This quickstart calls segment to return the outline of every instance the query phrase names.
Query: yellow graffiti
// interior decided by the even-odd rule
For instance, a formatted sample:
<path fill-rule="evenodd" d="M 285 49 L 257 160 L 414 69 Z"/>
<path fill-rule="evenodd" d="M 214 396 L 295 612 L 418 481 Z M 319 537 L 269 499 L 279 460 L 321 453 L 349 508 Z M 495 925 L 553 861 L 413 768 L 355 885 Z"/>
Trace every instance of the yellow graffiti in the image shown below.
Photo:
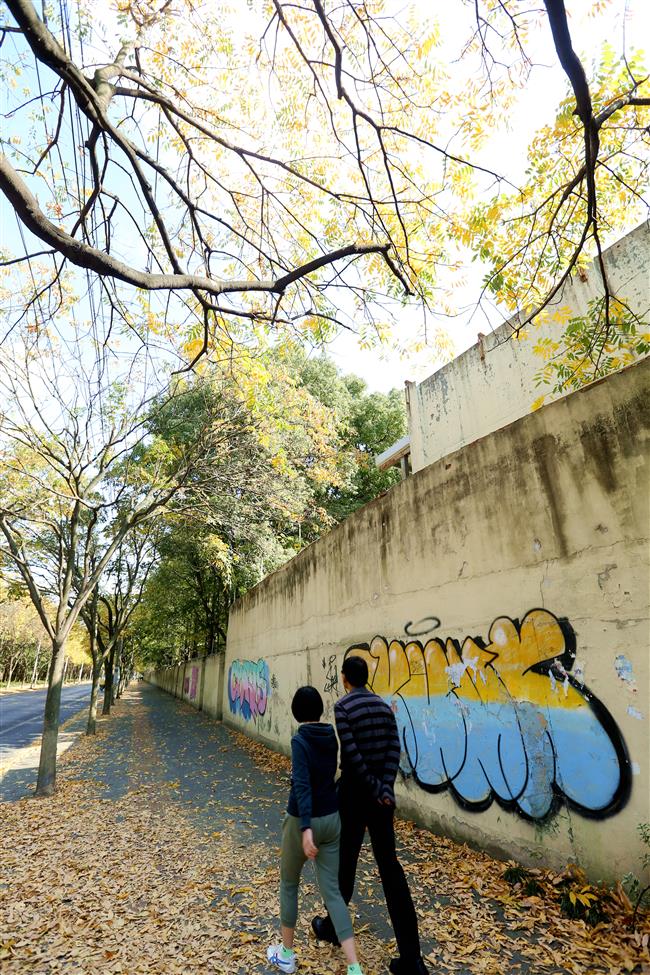
<path fill-rule="evenodd" d="M 504 696 L 548 707 L 576 709 L 588 707 L 584 698 L 569 682 L 530 670 L 536 665 L 557 661 L 568 650 L 564 632 L 558 619 L 546 610 L 536 609 L 529 612 L 519 625 L 507 617 L 499 617 L 491 625 L 486 646 L 467 636 L 461 647 L 456 640 L 432 638 L 423 645 L 419 640 L 404 641 L 376 636 L 371 643 L 348 648 L 347 655 L 358 655 L 366 659 L 369 670 L 369 684 L 375 693 L 384 696 L 400 693 L 404 697 L 433 697 L 453 692 L 457 697 L 484 703 L 502 700 Z"/>

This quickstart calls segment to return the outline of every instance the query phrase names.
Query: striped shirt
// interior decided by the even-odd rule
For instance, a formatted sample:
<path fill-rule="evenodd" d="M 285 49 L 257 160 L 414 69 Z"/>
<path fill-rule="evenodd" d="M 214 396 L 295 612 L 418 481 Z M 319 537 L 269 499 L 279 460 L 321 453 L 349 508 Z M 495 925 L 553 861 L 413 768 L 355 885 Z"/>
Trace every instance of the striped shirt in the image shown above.
<path fill-rule="evenodd" d="M 365 688 L 355 688 L 336 702 L 334 709 L 336 726 L 341 746 L 341 760 L 340 764 L 342 783 L 366 793 L 380 801 L 387 799 L 394 803 L 394 785 L 400 758 L 400 743 L 395 718 L 390 706 L 374 693 Z"/>

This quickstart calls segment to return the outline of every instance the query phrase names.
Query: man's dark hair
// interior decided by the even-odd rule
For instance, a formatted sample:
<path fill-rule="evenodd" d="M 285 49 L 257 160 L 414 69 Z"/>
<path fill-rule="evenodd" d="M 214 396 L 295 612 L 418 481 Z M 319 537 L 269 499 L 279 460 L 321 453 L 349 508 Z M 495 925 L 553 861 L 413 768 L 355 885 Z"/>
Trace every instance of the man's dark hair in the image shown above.
<path fill-rule="evenodd" d="M 299 723 L 317 721 L 321 718 L 324 708 L 323 701 L 319 692 L 315 687 L 307 685 L 299 688 L 294 695 L 291 706 L 292 713 L 295 719 Z"/>
<path fill-rule="evenodd" d="M 365 687 L 368 682 L 368 678 L 369 674 L 366 660 L 358 656 L 351 656 L 346 657 L 342 665 L 342 672 L 346 679 L 353 687 L 358 688 Z"/>

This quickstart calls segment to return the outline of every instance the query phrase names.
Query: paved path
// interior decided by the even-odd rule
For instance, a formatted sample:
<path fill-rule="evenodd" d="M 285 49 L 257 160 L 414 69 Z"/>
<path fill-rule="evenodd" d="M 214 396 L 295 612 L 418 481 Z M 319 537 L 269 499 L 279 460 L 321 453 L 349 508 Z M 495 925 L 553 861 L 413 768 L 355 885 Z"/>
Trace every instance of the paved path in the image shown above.
<path fill-rule="evenodd" d="M 66 755 L 58 772 L 59 791 L 53 799 L 7 803 L 0 814 L 0 878 L 0 915 L 5 911 L 5 950 L 0 942 L 0 960 L 7 975 L 64 973 L 68 975 L 207 975 L 263 975 L 265 946 L 277 933 L 278 845 L 288 789 L 287 762 L 151 686 L 134 682 L 109 718 L 102 719 L 95 740 L 82 736 Z M 405 823 L 398 825 L 398 842 L 420 920 L 423 946 L 432 975 L 604 975 L 645 969 L 618 965 L 618 951 L 637 959 L 619 915 L 595 932 L 560 915 L 556 900 L 517 894 L 503 879 L 503 864 Z M 385 906 L 368 848 L 360 860 L 355 898 L 355 925 L 367 975 L 387 975 L 389 958 L 394 951 Z M 316 944 L 309 934 L 309 919 L 320 908 L 312 867 L 307 865 L 302 888 L 297 939 L 301 975 L 340 975 L 344 970 L 337 950 Z"/>

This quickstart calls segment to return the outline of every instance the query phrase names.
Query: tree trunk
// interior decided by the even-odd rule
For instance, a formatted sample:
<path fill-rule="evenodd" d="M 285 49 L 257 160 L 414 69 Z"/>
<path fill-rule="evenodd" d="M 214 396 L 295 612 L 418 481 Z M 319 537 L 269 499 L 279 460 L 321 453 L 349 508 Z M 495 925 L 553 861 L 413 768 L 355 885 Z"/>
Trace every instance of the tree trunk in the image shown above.
<path fill-rule="evenodd" d="M 208 656 L 215 652 L 215 647 L 217 636 L 217 623 L 215 611 L 213 606 L 211 611 L 208 615 L 207 622 L 207 629 L 206 652 Z"/>
<path fill-rule="evenodd" d="M 92 668 L 92 681 L 91 694 L 86 733 L 88 735 L 94 735 L 96 731 L 97 702 L 99 681 L 101 670 L 101 662 L 94 662 Z"/>
<path fill-rule="evenodd" d="M 52 657 L 49 671 L 47 696 L 46 697 L 42 739 L 37 783 L 35 796 L 49 796 L 54 793 L 56 784 L 56 765 L 61 693 L 65 663 L 64 645 L 53 640 Z"/>
<path fill-rule="evenodd" d="M 33 687 L 36 681 L 38 674 L 38 666 L 41 647 L 41 641 L 39 640 L 37 644 L 36 655 L 33 669 L 31 682 L 29 687 Z"/>
<path fill-rule="evenodd" d="M 124 642 L 120 640 L 120 676 L 118 686 L 118 691 L 117 696 L 121 698 L 127 686 L 128 681 L 130 677 L 130 670 L 131 666 L 128 653 L 124 650 Z"/>
<path fill-rule="evenodd" d="M 104 663 L 105 677 L 104 695 L 102 713 L 104 715 L 109 715 L 112 702 L 113 684 L 113 665 L 115 648 L 113 647 L 110 652 Z"/>
<path fill-rule="evenodd" d="M 120 690 L 122 666 L 122 639 L 118 637 L 114 651 L 113 673 L 112 690 L 112 699 L 111 703 L 114 705 L 120 695 Z"/>
<path fill-rule="evenodd" d="M 207 644 L 206 651 L 208 655 L 214 654 L 216 650 L 219 607 L 219 582 L 217 574 L 212 568 L 211 576 L 212 586 L 209 603 L 207 610 Z"/>

